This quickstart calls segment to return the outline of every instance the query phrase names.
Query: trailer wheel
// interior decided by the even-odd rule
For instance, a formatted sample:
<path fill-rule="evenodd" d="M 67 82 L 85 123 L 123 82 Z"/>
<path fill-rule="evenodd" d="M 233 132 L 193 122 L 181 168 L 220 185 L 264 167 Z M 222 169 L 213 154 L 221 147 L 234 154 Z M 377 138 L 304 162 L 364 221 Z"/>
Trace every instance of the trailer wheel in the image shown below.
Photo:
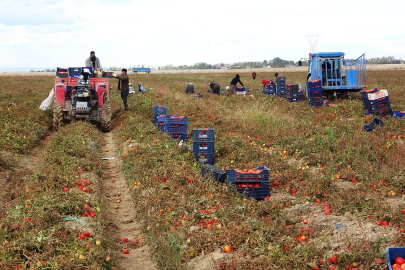
<path fill-rule="evenodd" d="M 104 104 L 104 108 L 102 109 L 101 116 L 101 129 L 103 132 L 107 132 L 111 130 L 111 108 L 109 102 L 108 102 Z"/>
<path fill-rule="evenodd" d="M 54 100 L 53 105 L 53 130 L 56 131 L 58 130 L 63 123 L 63 106 L 60 104 L 55 101 L 57 100 Z"/>

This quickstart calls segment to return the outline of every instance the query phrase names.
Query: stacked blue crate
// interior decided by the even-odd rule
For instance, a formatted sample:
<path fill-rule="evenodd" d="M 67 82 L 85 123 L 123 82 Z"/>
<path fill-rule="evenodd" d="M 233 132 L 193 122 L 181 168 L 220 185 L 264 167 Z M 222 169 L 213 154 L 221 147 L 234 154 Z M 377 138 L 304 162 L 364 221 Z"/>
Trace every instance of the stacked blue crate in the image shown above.
<path fill-rule="evenodd" d="M 393 111 L 392 110 L 390 102 L 388 97 L 387 97 L 377 100 L 370 101 L 371 111 L 374 115 L 383 116 L 383 117 L 391 115 Z"/>
<path fill-rule="evenodd" d="M 317 80 L 313 81 L 307 82 L 307 88 L 309 105 L 312 106 L 319 107 L 317 106 L 322 106 L 324 105 L 323 98 L 323 94 L 322 83 L 320 80 Z"/>
<path fill-rule="evenodd" d="M 378 92 L 377 88 L 372 88 L 374 89 L 366 90 L 362 90 L 360 91 L 363 104 L 363 105 L 365 112 L 366 115 L 371 114 L 373 114 L 373 111 L 372 113 L 370 102 L 368 98 L 368 94 L 373 93 L 374 93 Z"/>
<path fill-rule="evenodd" d="M 276 94 L 279 96 L 285 96 L 287 92 L 286 85 L 286 78 L 284 77 L 278 77 L 276 81 L 277 83 Z"/>
<path fill-rule="evenodd" d="M 193 129 L 193 152 L 197 161 L 207 164 L 213 165 L 215 160 L 214 136 L 214 129 L 212 128 L 207 128 L 203 129 Z"/>
<path fill-rule="evenodd" d="M 256 172 L 246 172 L 232 169 L 226 170 L 228 183 L 229 183 L 235 186 L 238 192 L 252 198 L 259 200 L 263 199 L 266 197 L 270 196 L 269 172 L 268 168 L 264 166 L 261 166 L 256 169 Z"/>
<path fill-rule="evenodd" d="M 153 113 L 154 115 L 152 119 L 152 123 L 157 123 L 157 119 L 159 115 L 166 115 L 167 113 L 167 107 L 165 106 L 160 105 L 156 104 L 155 104 L 153 109 Z"/>
<path fill-rule="evenodd" d="M 184 141 L 188 140 L 187 139 L 187 138 L 188 117 L 187 116 L 167 115 L 164 118 L 164 132 L 170 134 L 171 137 L 175 139 L 180 139 Z"/>
<path fill-rule="evenodd" d="M 294 84 L 288 84 L 287 87 L 287 97 L 286 95 L 287 101 L 292 102 L 298 102 L 299 100 L 299 90 L 298 85 Z"/>
<path fill-rule="evenodd" d="M 157 122 L 156 122 L 158 129 L 164 132 L 164 129 L 165 125 L 164 120 L 166 115 L 162 114 L 163 115 L 159 115 L 155 118 L 157 118 Z"/>
<path fill-rule="evenodd" d="M 276 88 L 274 84 L 267 84 L 265 85 L 266 89 L 262 92 L 265 94 L 270 95 L 274 95 L 276 91 L 275 87 Z"/>

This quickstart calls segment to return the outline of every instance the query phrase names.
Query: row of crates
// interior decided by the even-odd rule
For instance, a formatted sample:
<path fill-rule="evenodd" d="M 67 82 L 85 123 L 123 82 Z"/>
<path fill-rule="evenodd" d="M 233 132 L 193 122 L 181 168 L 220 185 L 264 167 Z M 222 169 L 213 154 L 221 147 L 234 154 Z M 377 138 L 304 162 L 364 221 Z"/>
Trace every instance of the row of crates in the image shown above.
<path fill-rule="evenodd" d="M 178 139 L 185 141 L 187 140 L 188 118 L 187 116 L 167 115 L 167 107 L 161 105 L 155 104 L 153 110 L 153 114 L 152 123 L 156 124 L 158 129 L 166 133 L 170 134 L 171 138 Z"/>
<path fill-rule="evenodd" d="M 260 200 L 270 195 L 269 173 L 268 168 L 261 166 L 254 170 L 250 171 L 226 170 L 226 178 L 229 184 L 233 186 L 240 193 L 252 198 Z M 208 177 L 208 172 L 215 176 L 215 179 L 220 182 L 225 182 L 225 172 L 214 167 L 215 158 L 214 135 L 214 128 L 204 128 L 202 129 L 193 129 L 193 153 L 197 161 L 205 164 L 201 170 L 201 174 Z M 167 107 L 155 104 L 153 109 L 154 117 L 151 122 L 155 121 L 159 129 L 169 133 L 174 130 L 175 132 L 180 133 L 179 131 L 186 131 L 184 141 L 187 137 L 187 132 L 188 118 L 184 116 L 166 115 L 167 111 Z M 171 134 L 172 138 L 173 135 L 178 136 L 175 134 Z"/>
<path fill-rule="evenodd" d="M 56 77 L 65 78 L 69 77 L 74 78 L 78 78 L 81 74 L 84 68 L 88 68 L 91 74 L 93 72 L 93 68 L 91 67 L 76 67 L 62 68 L 58 67 L 56 70 Z"/>

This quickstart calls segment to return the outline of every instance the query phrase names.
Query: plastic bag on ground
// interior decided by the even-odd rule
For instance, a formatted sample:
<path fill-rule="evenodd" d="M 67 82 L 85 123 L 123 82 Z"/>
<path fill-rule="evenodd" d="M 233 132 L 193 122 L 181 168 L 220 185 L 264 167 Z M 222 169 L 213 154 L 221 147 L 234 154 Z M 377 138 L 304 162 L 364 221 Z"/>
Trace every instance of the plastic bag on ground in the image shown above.
<path fill-rule="evenodd" d="M 52 108 L 54 98 L 55 94 L 54 89 L 53 87 L 50 93 L 46 99 L 42 102 L 39 108 L 40 109 L 44 111 L 45 111 Z"/>

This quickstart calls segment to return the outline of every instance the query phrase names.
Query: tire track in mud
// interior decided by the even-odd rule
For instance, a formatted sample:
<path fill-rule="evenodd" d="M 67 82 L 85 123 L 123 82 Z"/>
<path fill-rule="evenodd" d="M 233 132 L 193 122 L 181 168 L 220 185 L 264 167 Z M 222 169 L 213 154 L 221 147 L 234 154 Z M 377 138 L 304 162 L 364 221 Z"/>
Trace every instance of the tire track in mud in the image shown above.
<path fill-rule="evenodd" d="M 106 235 L 115 245 L 116 256 L 114 261 L 112 261 L 112 265 L 119 270 L 128 270 L 132 269 L 147 270 L 153 270 L 157 269 L 150 258 L 150 250 L 144 240 L 140 231 L 140 226 L 135 219 L 135 208 L 126 179 L 121 171 L 121 166 L 122 162 L 118 151 L 114 143 L 113 134 L 110 132 L 104 134 L 105 148 L 109 151 L 104 153 L 104 157 L 109 158 L 115 157 L 110 160 L 103 160 L 103 168 L 106 179 L 103 179 L 102 190 L 103 188 L 103 198 L 106 206 L 105 221 L 106 227 L 105 229 Z M 121 242 L 122 237 L 130 240 L 126 243 Z M 129 254 L 124 254 L 123 251 L 125 248 L 129 250 Z M 120 203 L 116 202 L 118 198 L 122 201 Z"/>

